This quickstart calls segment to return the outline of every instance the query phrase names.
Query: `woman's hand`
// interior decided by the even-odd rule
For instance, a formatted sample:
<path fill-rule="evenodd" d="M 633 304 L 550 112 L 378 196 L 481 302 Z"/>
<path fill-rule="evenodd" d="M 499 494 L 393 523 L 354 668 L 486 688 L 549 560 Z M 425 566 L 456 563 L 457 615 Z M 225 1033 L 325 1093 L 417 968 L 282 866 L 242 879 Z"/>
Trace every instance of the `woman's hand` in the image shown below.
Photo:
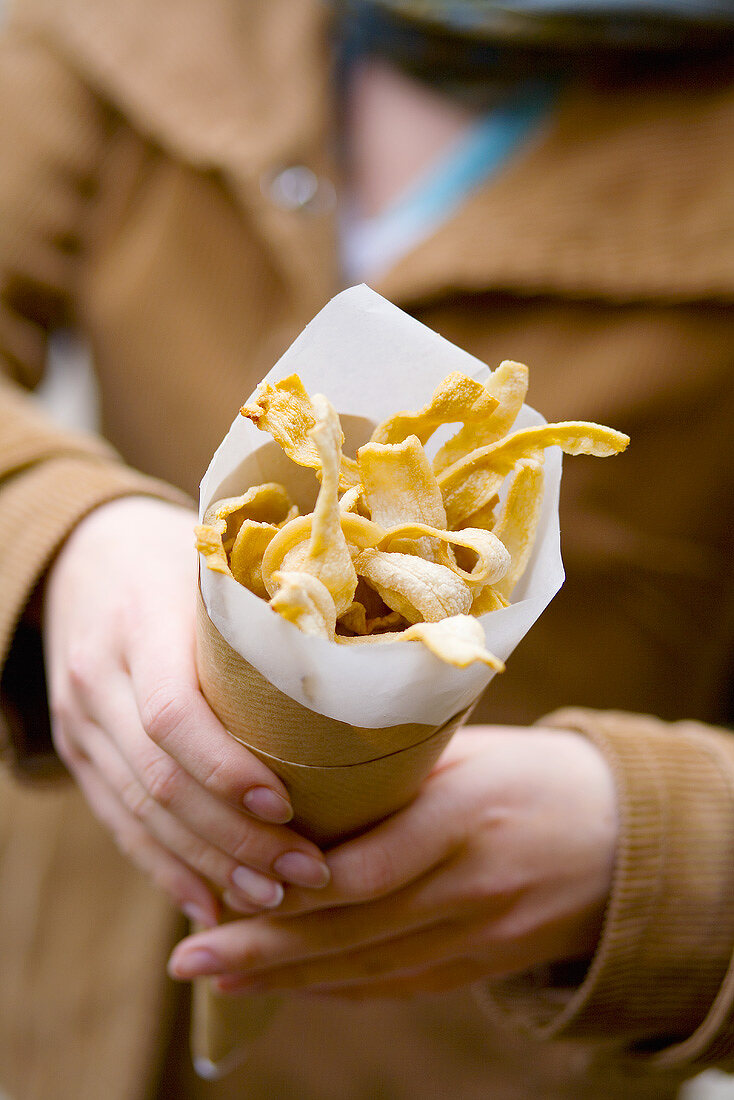
<path fill-rule="evenodd" d="M 293 816 L 285 787 L 273 773 L 226 732 L 201 695 L 195 664 L 196 559 L 193 539 L 194 513 L 153 499 L 131 497 L 99 507 L 77 526 L 54 563 L 46 587 L 43 610 L 47 676 L 54 740 L 58 753 L 78 783 L 97 817 L 110 829 L 123 852 L 154 879 L 189 916 L 210 925 L 216 922 L 220 906 L 211 883 L 234 909 L 248 914 L 279 905 L 283 895 L 281 881 L 323 887 L 329 872 L 317 847 L 283 826 Z"/>
<path fill-rule="evenodd" d="M 228 992 L 291 989 L 359 998 L 441 991 L 483 978 L 510 975 L 550 961 L 588 956 L 597 942 L 611 881 L 617 831 L 614 784 L 604 759 L 593 745 L 574 733 L 536 728 L 477 727 L 458 734 L 412 804 L 363 836 L 330 851 L 331 884 L 317 895 L 290 890 L 279 913 L 236 922 L 186 938 L 173 952 L 169 970 L 177 979 L 217 974 L 216 987 Z"/>

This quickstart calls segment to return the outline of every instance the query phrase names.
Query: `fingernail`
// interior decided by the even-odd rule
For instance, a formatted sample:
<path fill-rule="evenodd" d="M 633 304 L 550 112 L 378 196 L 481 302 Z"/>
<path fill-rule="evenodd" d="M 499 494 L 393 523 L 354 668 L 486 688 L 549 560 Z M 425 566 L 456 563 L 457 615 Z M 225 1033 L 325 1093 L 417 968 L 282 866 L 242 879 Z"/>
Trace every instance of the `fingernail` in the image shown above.
<path fill-rule="evenodd" d="M 269 788 L 262 786 L 256 786 L 247 791 L 243 799 L 246 809 L 255 816 L 267 822 L 277 824 L 285 824 L 293 818 L 293 809 L 289 802 L 279 794 Z"/>
<path fill-rule="evenodd" d="M 211 916 L 209 912 L 195 903 L 186 903 L 181 906 L 182 911 L 192 923 L 201 925 L 208 928 L 216 927 L 216 919 Z"/>
<path fill-rule="evenodd" d="M 330 871 L 325 862 L 301 851 L 291 851 L 285 853 L 276 859 L 273 865 L 273 870 L 282 878 L 295 885 L 307 887 L 325 887 L 330 880 Z"/>
<path fill-rule="evenodd" d="M 275 908 L 282 902 L 284 891 L 281 884 L 249 868 L 239 865 L 232 873 L 231 878 L 234 885 L 243 894 L 255 905 L 267 908 Z"/>
<path fill-rule="evenodd" d="M 211 950 L 199 947 L 180 950 L 174 953 L 169 961 L 168 972 L 171 977 L 181 979 L 189 979 L 194 977 L 215 974 L 223 969 L 223 963 Z"/>
<path fill-rule="evenodd" d="M 239 893 L 235 889 L 223 891 L 222 898 L 225 905 L 236 913 L 245 916 L 251 916 L 258 915 L 261 911 L 262 906 L 256 905 L 246 899 Z"/>

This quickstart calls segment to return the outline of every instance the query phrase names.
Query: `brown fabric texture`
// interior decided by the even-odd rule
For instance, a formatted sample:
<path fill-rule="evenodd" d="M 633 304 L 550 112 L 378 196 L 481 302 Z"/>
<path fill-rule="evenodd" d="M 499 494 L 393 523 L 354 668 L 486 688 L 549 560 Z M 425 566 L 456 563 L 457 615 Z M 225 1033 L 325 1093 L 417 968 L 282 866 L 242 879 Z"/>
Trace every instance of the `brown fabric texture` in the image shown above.
<path fill-rule="evenodd" d="M 40 66 L 37 52 L 20 32 L 5 53 L 0 78 L 0 118 L 6 147 L 24 154 L 4 157 L 0 171 L 3 206 L 0 227 L 0 359 L 8 377 L 27 384 L 37 382 L 42 372 L 48 335 L 53 327 L 71 322 L 77 274 L 83 253 L 84 210 L 92 191 L 91 165 L 104 129 L 99 127 L 104 108 L 81 93 L 78 83 L 63 76 L 60 66 Z M 117 461 L 113 447 L 94 437 L 60 431 L 50 424 L 18 387 L 9 385 L 6 377 L 0 380 L 4 424 L 0 439 L 0 539 L 3 545 L 0 614 L 0 654 L 4 660 L 23 611 L 55 552 L 76 523 L 94 507 L 120 496 L 139 493 L 186 504 L 186 496 L 172 487 L 139 474 Z M 19 679 L 35 686 L 42 682 L 40 640 L 26 646 L 31 664 L 24 670 L 13 667 L 13 684 L 3 678 L 5 725 L 11 725 L 14 739 L 5 738 L 5 756 L 13 757 L 13 745 L 22 746 L 21 756 L 32 756 L 48 748 L 48 728 L 44 710 L 23 694 Z M 35 108 L 39 78 L 48 96 L 48 107 L 40 115 Z M 19 113 L 7 109 L 14 98 L 23 105 Z M 31 712 L 35 729 L 28 728 Z M 64 129 L 64 117 L 73 130 Z"/>
<path fill-rule="evenodd" d="M 3 991 L 0 1000 L 0 1029 L 2 1033 L 2 1090 L 14 1098 L 64 1096 L 90 1098 L 106 1095 L 133 1099 L 146 1094 L 144 1085 L 159 1057 L 157 1048 L 168 1010 L 161 961 L 178 924 L 164 898 L 118 853 L 106 831 L 92 821 L 83 800 L 70 782 L 32 788 L 12 781 L 6 773 L 0 774 L 0 880 L 3 886 L 3 903 L 0 907 L 0 933 L 9 947 L 2 955 Z"/>
<path fill-rule="evenodd" d="M 3 583 L 7 594 L 0 613 L 0 653 L 7 654 L 13 636 L 30 598 L 66 536 L 81 519 L 93 509 L 113 499 L 128 495 L 151 495 L 183 504 L 187 501 L 185 495 L 122 466 L 65 456 L 61 450 L 0 485 L 0 543 L 3 547 Z M 2 684 L 5 722 L 9 733 L 0 749 L 16 767 L 27 770 L 27 756 L 45 752 L 48 747 L 48 727 L 43 713 L 38 711 L 27 687 L 42 682 L 42 658 L 40 637 L 36 626 L 36 638 L 27 646 L 27 666 L 22 670 L 12 661 Z"/>
<path fill-rule="evenodd" d="M 26 789 L 3 773 L 0 845 L 0 972 L 13 978 L 0 984 L 0 1087 L 22 1100 L 172 1097 L 438 1098 L 667 1098 L 702 1065 L 729 1065 L 734 1041 L 732 835 L 731 663 L 734 636 L 733 521 L 734 151 L 731 140 L 734 97 L 728 72 L 637 88 L 602 80 L 566 90 L 535 143 L 522 150 L 436 233 L 377 282 L 374 288 L 492 366 L 509 357 L 531 366 L 530 401 L 550 419 L 583 418 L 612 424 L 633 436 L 629 452 L 609 462 L 572 458 L 564 468 L 561 516 L 567 583 L 482 701 L 476 720 L 529 723 L 562 706 L 575 708 L 553 719 L 593 737 L 615 772 L 624 822 L 614 889 L 599 952 L 573 986 L 563 972 L 532 976 L 495 995 L 486 1017 L 469 992 L 399 1004 L 336 1006 L 293 1000 L 252 1052 L 245 1069 L 219 1086 L 194 1081 L 187 1065 L 185 1008 L 172 1024 L 161 971 L 179 927 L 164 900 L 127 868 L 73 790 Z M 0 624 L 8 639 L 58 545 L 89 508 L 123 493 L 191 494 L 240 404 L 298 332 L 340 286 L 335 245 L 333 130 L 324 39 L 324 5 L 306 0 L 159 1 L 21 0 L 0 42 L 0 149 L 0 239 L 0 532 Z M 77 327 L 89 341 L 100 390 L 104 443 L 62 433 L 43 422 L 21 394 L 41 378 L 48 335 L 60 325 Z M 25 756 L 33 744 L 33 649 L 12 648 L 14 752 Z M 294 163 L 314 170 L 323 201 L 292 209 L 275 200 L 272 181 Z"/>
<path fill-rule="evenodd" d="M 495 988 L 494 997 L 511 1012 L 522 1014 L 540 1037 L 564 1035 L 585 1038 L 624 1027 L 631 1042 L 652 1035 L 689 1036 L 682 1050 L 672 1046 L 650 1062 L 668 1066 L 683 1057 L 705 1059 L 715 1036 L 705 1022 L 710 1011 L 720 1018 L 722 1005 L 715 1002 L 720 989 L 726 997 L 727 946 L 734 936 L 734 918 L 730 902 L 734 889 L 734 787 L 731 774 L 734 746 L 695 723 L 665 724 L 645 716 L 566 709 L 542 720 L 543 725 L 583 732 L 601 748 L 612 765 L 617 782 L 622 828 L 613 888 L 599 948 L 580 987 L 564 997 L 558 987 L 545 993 L 518 979 Z M 691 984 L 687 976 L 692 964 L 698 977 Z M 703 933 L 691 940 L 692 927 Z M 640 983 L 641 970 L 648 982 Z"/>

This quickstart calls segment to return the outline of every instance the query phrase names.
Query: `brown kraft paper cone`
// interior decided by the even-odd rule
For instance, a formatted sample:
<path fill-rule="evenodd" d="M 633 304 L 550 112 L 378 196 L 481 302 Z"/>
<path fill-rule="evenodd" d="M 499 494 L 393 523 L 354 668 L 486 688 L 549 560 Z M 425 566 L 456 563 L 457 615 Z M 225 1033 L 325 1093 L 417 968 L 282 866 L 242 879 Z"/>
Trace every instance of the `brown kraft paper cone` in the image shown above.
<path fill-rule="evenodd" d="M 293 827 L 322 846 L 331 844 L 370 826 L 409 802 L 456 730 L 465 722 L 472 708 L 468 707 L 438 728 L 419 723 L 372 729 L 346 724 L 313 712 L 279 691 L 233 649 L 212 624 L 199 593 L 197 617 L 197 665 L 203 695 L 230 733 L 263 761 L 286 783 L 294 807 Z M 234 999 L 218 995 L 204 979 L 194 983 L 191 1047 L 197 1073 L 211 1079 L 223 1076 L 246 1056 L 247 1049 L 267 1025 L 280 999 L 274 995 Z"/>

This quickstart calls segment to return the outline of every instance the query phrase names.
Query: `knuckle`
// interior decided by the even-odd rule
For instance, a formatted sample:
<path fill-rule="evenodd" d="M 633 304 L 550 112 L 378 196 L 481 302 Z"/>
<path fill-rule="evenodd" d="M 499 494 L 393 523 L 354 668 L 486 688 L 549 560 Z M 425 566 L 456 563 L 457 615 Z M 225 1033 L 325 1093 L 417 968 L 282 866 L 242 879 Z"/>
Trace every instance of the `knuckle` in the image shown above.
<path fill-rule="evenodd" d="M 129 829 L 118 828 L 113 831 L 113 838 L 117 848 L 123 856 L 142 868 L 142 864 L 139 858 L 138 844 L 137 839 Z"/>
<path fill-rule="evenodd" d="M 141 781 L 148 796 L 156 803 L 164 808 L 168 808 L 173 804 L 180 792 L 181 780 L 181 769 L 168 757 L 163 756 L 151 758 L 141 769 Z"/>
<path fill-rule="evenodd" d="M 224 877 L 219 874 L 218 861 L 212 848 L 207 842 L 194 834 L 190 834 L 177 842 L 175 850 L 176 854 L 185 864 L 215 881 Z"/>
<path fill-rule="evenodd" d="M 249 938 L 248 942 L 239 946 L 236 953 L 236 959 L 237 965 L 244 969 L 248 969 L 255 968 L 267 961 L 270 957 L 266 952 L 264 943 L 259 943 L 257 939 L 254 935 Z"/>
<path fill-rule="evenodd" d="M 74 691 L 84 695 L 90 691 L 98 679 L 96 654 L 86 644 L 82 645 L 77 644 L 70 650 L 67 660 L 67 672 L 69 683 Z"/>
<path fill-rule="evenodd" d="M 105 814 L 106 822 L 111 832 L 114 842 L 122 855 L 133 863 L 140 869 L 147 872 L 149 859 L 148 853 L 151 845 L 151 841 L 145 829 L 134 818 L 126 818 L 122 821 L 115 815 Z"/>
<path fill-rule="evenodd" d="M 380 896 L 392 889 L 394 874 L 393 864 L 388 852 L 384 847 L 376 845 L 358 853 L 353 851 L 349 869 L 341 877 L 341 886 L 350 897 L 357 901 L 363 901 Z"/>
<path fill-rule="evenodd" d="M 214 761 L 208 772 L 201 777 L 202 784 L 206 790 L 213 794 L 224 798 L 229 801 L 234 801 L 238 799 L 240 786 L 244 788 L 245 784 L 237 784 L 233 778 L 231 762 L 226 756 Z"/>
<path fill-rule="evenodd" d="M 56 751 L 60 759 L 67 767 L 71 767 L 78 763 L 81 758 L 81 754 L 76 749 L 69 735 L 67 725 L 56 716 L 52 714 L 51 719 L 52 740 Z"/>
<path fill-rule="evenodd" d="M 52 702 L 49 709 L 52 739 L 56 752 L 63 763 L 72 770 L 89 759 L 75 734 L 77 732 L 71 704 L 65 700 L 57 700 Z"/>
<path fill-rule="evenodd" d="M 140 711 L 142 723 L 150 738 L 159 745 L 165 744 L 166 740 L 180 725 L 194 697 L 189 685 L 169 681 L 159 685 L 149 693 L 143 702 Z"/>
<path fill-rule="evenodd" d="M 247 927 L 247 940 L 243 941 L 242 937 L 230 938 L 226 945 L 220 945 L 226 967 L 232 971 L 247 970 L 254 968 L 260 963 L 264 953 L 251 942 L 256 937 L 254 927 Z"/>
<path fill-rule="evenodd" d="M 249 823 L 243 818 L 243 830 L 237 837 L 232 839 L 231 845 L 227 848 L 228 852 L 237 863 L 249 866 L 256 864 L 266 867 L 268 863 L 267 859 L 257 858 L 256 847 L 253 843 L 253 836 Z"/>
<path fill-rule="evenodd" d="M 504 884 L 499 882 L 492 868 L 474 867 L 472 874 L 468 874 L 462 879 L 456 902 L 457 907 L 464 913 L 468 914 L 489 912 L 496 913 L 503 909 L 510 894 L 506 892 Z"/>
<path fill-rule="evenodd" d="M 137 820 L 146 821 L 150 815 L 150 811 L 152 807 L 152 800 L 144 789 L 135 779 L 131 779 L 120 788 L 120 797 L 124 805 Z"/>
<path fill-rule="evenodd" d="M 172 900 L 177 906 L 181 906 L 192 892 L 192 883 L 198 886 L 200 881 L 193 875 L 189 875 L 183 870 L 174 865 L 169 865 L 168 861 L 155 860 L 149 869 L 149 874 L 154 884 Z"/>
<path fill-rule="evenodd" d="M 80 769 L 88 759 L 82 750 L 77 747 L 62 731 L 54 732 L 53 740 L 56 752 L 60 760 L 70 772 L 75 773 Z"/>
<path fill-rule="evenodd" d="M 73 724 L 73 709 L 71 701 L 67 695 L 56 692 L 49 697 L 49 713 L 53 730 L 66 730 Z"/>

